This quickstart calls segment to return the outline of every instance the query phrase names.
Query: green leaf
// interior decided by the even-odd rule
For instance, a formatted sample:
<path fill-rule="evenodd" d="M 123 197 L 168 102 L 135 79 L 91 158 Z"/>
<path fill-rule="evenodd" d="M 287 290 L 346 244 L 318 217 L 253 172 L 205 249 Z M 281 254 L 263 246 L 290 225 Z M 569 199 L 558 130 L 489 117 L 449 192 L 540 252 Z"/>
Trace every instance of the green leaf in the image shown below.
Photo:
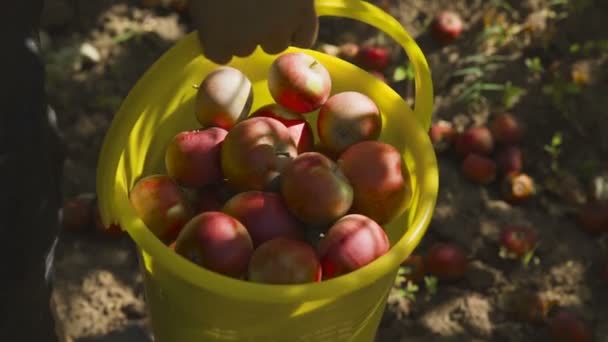
<path fill-rule="evenodd" d="M 419 287 L 411 281 L 408 281 L 406 286 L 406 290 L 411 293 L 416 292 L 419 290 Z"/>
<path fill-rule="evenodd" d="M 569 50 L 570 53 L 576 53 L 580 51 L 581 49 L 581 48 L 580 44 L 576 43 L 570 45 Z"/>
<path fill-rule="evenodd" d="M 393 73 L 393 77 L 392 77 L 394 82 L 399 82 L 405 80 L 413 80 L 415 76 L 415 72 L 412 65 L 409 62 L 407 65 L 403 66 L 399 66 L 395 69 Z"/>
<path fill-rule="evenodd" d="M 424 277 L 425 287 L 430 294 L 434 294 L 437 292 L 437 288 L 438 280 L 436 277 L 432 276 L 426 276 Z"/>
<path fill-rule="evenodd" d="M 112 39 L 112 43 L 115 44 L 119 44 L 129 40 L 134 37 L 137 33 L 137 32 L 128 30 L 130 31 L 128 31 L 123 32 L 123 33 L 116 36 Z"/>
<path fill-rule="evenodd" d="M 528 266 L 534 255 L 535 251 L 537 247 L 535 247 L 529 251 L 523 256 L 522 260 L 522 264 L 526 267 Z"/>
<path fill-rule="evenodd" d="M 559 132 L 558 132 L 554 134 L 551 141 L 551 146 L 556 147 L 557 147 L 561 146 L 562 142 L 562 134 Z"/>
<path fill-rule="evenodd" d="M 567 83 L 565 87 L 565 91 L 569 94 L 576 94 L 580 93 L 580 88 L 576 83 L 570 82 L 571 83 Z"/>
<path fill-rule="evenodd" d="M 505 85 L 501 84 L 487 83 L 485 83 L 480 86 L 481 91 L 482 90 L 487 91 L 502 91 L 505 89 Z"/>
<path fill-rule="evenodd" d="M 468 67 L 470 68 L 465 68 L 457 70 L 452 73 L 452 76 L 456 76 L 454 77 L 460 76 L 471 75 L 479 77 L 482 77 L 484 73 L 483 72 L 481 68 L 477 67 Z"/>

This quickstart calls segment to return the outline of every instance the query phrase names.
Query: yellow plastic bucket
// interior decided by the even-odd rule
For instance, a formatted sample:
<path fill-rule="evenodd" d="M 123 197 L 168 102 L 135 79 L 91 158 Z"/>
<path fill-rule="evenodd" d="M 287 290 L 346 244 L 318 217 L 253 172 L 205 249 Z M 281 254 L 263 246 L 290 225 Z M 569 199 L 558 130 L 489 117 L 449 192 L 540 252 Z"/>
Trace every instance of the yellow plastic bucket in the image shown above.
<path fill-rule="evenodd" d="M 393 145 L 402 152 L 412 177 L 413 199 L 410 209 L 393 222 L 385 226 L 393 248 L 388 253 L 362 269 L 322 283 L 289 286 L 257 284 L 233 279 L 205 270 L 180 257 L 154 237 L 136 215 L 128 200 L 128 191 L 141 176 L 156 173 L 164 173 L 164 151 L 167 143 L 177 132 L 198 127 L 194 112 L 195 86 L 217 66 L 203 57 L 195 33 L 189 34 L 163 55 L 142 77 L 130 92 L 113 120 L 102 147 L 97 177 L 97 187 L 103 223 L 119 223 L 137 244 L 151 324 L 157 342 L 240 341 L 372 341 L 374 337 L 399 265 L 415 248 L 424 234 L 433 213 L 438 189 L 438 172 L 435 154 L 428 137 L 433 95 L 429 68 L 422 52 L 398 21 L 377 7 L 359 0 L 317 0 L 316 7 L 319 16 L 334 16 L 355 19 L 377 27 L 403 46 L 415 69 L 416 101 L 413 111 L 405 101 L 388 86 L 360 68 L 337 58 L 313 50 L 290 48 L 282 53 L 301 50 L 314 56 L 328 68 L 332 77 L 333 93 L 353 89 L 368 94 L 378 105 L 383 115 L 383 128 L 380 139 Z M 271 101 L 266 82 L 269 67 L 276 55 L 269 55 L 258 49 L 250 57 L 234 59 L 228 64 L 243 71 L 254 83 L 254 109 Z"/>

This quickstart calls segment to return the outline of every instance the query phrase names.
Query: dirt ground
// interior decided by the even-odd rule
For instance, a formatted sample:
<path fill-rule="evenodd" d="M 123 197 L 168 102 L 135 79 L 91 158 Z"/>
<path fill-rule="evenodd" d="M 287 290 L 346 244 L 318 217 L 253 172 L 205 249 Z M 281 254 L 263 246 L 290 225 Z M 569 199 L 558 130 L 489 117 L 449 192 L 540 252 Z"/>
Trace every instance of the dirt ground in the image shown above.
<path fill-rule="evenodd" d="M 608 171 L 608 118 L 606 114 L 608 35 L 604 20 L 608 20 L 608 2 L 601 0 L 524 0 L 520 1 L 442 0 L 375 1 L 396 17 L 418 42 L 431 65 L 435 90 L 433 121 L 448 120 L 461 129 L 472 124 L 482 124 L 502 112 L 510 112 L 524 124 L 526 134 L 521 146 L 524 156 L 524 170 L 537 182 L 537 194 L 522 204 L 513 205 L 501 200 L 499 182 L 480 186 L 464 179 L 459 162 L 451 150 L 437 151 L 440 170 L 440 192 L 433 221 L 415 254 L 421 255 L 436 241 L 451 241 L 465 248 L 470 261 L 465 279 L 450 283 L 439 282 L 435 288 L 421 283 L 417 291 L 410 288 L 404 295 L 396 284 L 379 330 L 377 341 L 551 341 L 547 325 L 523 319 L 515 308 L 532 301 L 522 291 L 534 294 L 558 307 L 568 307 L 578 314 L 593 333 L 596 341 L 608 341 L 608 283 L 599 276 L 599 269 L 608 263 L 606 236 L 586 233 L 576 219 L 577 209 L 586 202 L 592 176 Z M 47 88 L 67 144 L 64 191 L 67 197 L 94 192 L 97 158 L 104 135 L 120 103 L 144 71 L 189 30 L 188 17 L 163 6 L 147 7 L 139 1 L 47 0 L 42 38 L 48 73 Z M 64 232 L 59 246 L 54 298 L 61 332 L 68 341 L 149 341 L 153 339 L 147 325 L 142 281 L 131 241 L 126 235 L 113 238 L 91 228 L 81 233 Z M 393 62 L 385 75 L 395 90 L 410 100 L 413 95 L 412 80 L 393 80 L 394 70 L 408 64 L 405 55 L 394 43 L 363 23 L 322 17 L 319 43 L 339 44 L 349 42 L 385 44 L 392 49 Z M 500 228 L 511 223 L 529 224 L 538 234 L 540 242 L 529 264 L 501 258 L 499 243 Z M 435 43 L 426 30 L 431 18 L 441 9 L 455 9 L 465 20 L 465 32 L 456 42 L 443 46 Z M 502 85 L 495 91 L 485 84 Z"/>

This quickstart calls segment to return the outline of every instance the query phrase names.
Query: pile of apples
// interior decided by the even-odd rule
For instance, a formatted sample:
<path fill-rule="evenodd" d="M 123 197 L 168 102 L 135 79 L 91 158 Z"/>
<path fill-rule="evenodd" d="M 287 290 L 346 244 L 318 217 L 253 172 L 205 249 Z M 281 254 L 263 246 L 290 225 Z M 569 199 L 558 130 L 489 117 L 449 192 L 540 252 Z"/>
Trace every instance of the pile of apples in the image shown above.
<path fill-rule="evenodd" d="M 450 149 L 454 151 L 456 156 L 461 160 L 460 168 L 464 177 L 474 183 L 485 185 L 500 181 L 500 187 L 501 195 L 504 200 L 513 204 L 522 202 L 533 196 L 537 192 L 534 180 L 525 172 L 523 154 L 519 145 L 523 139 L 524 130 L 518 120 L 509 113 L 499 113 L 487 124 L 475 125 L 468 127 L 459 133 L 449 121 L 440 120 L 433 124 L 429 131 L 430 138 L 438 152 Z"/>
<path fill-rule="evenodd" d="M 381 111 L 371 98 L 357 91 L 332 92 L 332 79 L 326 67 L 308 53 L 290 52 L 276 57 L 268 72 L 267 86 L 273 101 L 252 111 L 254 93 L 251 81 L 239 69 L 221 65 L 205 76 L 197 90 L 194 114 L 202 126 L 177 133 L 166 147 L 165 160 L 166 173 L 147 175 L 136 182 L 128 195 L 134 210 L 155 236 L 181 256 L 206 269 L 231 277 L 252 282 L 276 284 L 294 284 L 318 282 L 345 274 L 365 266 L 386 253 L 391 247 L 383 226 L 409 208 L 412 194 L 409 174 L 401 154 L 395 147 L 379 140 L 382 124 Z M 313 116 L 317 119 L 316 132 L 311 125 Z"/>

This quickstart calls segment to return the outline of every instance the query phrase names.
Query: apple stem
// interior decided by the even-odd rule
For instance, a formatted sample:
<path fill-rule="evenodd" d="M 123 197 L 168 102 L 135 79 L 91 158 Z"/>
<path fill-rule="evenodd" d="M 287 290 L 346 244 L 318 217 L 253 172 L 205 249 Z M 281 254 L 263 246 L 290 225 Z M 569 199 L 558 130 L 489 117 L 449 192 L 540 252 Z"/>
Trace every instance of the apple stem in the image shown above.
<path fill-rule="evenodd" d="M 314 61 L 310 64 L 309 68 L 311 68 L 317 65 L 318 63 L 316 60 Z"/>

